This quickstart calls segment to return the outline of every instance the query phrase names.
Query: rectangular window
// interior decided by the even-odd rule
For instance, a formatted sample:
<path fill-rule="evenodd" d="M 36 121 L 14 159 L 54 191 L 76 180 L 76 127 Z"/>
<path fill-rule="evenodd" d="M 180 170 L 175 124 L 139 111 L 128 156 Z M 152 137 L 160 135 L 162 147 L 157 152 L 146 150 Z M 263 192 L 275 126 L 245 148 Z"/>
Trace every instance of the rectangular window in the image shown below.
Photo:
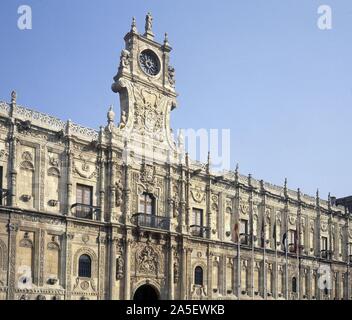
<path fill-rule="evenodd" d="M 296 252 L 297 248 L 296 230 L 289 230 L 288 233 L 288 240 L 289 252 L 294 253 Z"/>
<path fill-rule="evenodd" d="M 89 186 L 78 184 L 77 183 L 76 194 L 76 202 L 78 205 L 76 208 L 76 216 L 82 218 L 92 218 L 92 208 L 89 206 L 92 206 L 92 200 L 93 188 Z"/>
<path fill-rule="evenodd" d="M 325 250 L 324 251 L 328 250 L 328 238 L 326 237 L 322 237 L 321 250 Z"/>
<path fill-rule="evenodd" d="M 139 213 L 142 213 L 148 215 L 154 215 L 155 213 L 155 201 L 153 196 L 149 194 L 145 193 L 140 196 L 139 207 Z"/>
<path fill-rule="evenodd" d="M 248 245 L 248 221 L 246 220 L 241 220 L 240 223 L 240 230 L 241 244 Z"/>
<path fill-rule="evenodd" d="M 203 210 L 193 208 L 192 213 L 191 226 L 192 224 L 192 235 L 202 237 L 203 235 Z"/>
<path fill-rule="evenodd" d="M 328 251 L 327 253 L 328 247 L 328 238 L 326 237 L 322 237 L 321 240 L 321 257 L 327 259 L 328 257 Z"/>

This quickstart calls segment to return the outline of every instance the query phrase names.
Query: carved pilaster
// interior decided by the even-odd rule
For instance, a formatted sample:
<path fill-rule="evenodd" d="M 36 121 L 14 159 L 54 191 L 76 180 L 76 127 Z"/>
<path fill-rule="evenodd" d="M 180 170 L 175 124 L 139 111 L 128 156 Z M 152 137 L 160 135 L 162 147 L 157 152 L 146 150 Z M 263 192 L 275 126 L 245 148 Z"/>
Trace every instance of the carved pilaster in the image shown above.
<path fill-rule="evenodd" d="M 169 296 L 169 300 L 174 300 L 174 270 L 174 255 L 176 248 L 175 244 L 173 243 L 172 239 L 170 239 L 170 243 L 168 255 L 169 260 L 168 271 L 168 278 Z"/>
<path fill-rule="evenodd" d="M 8 287 L 7 300 L 13 300 L 15 299 L 16 277 L 16 238 L 18 230 L 18 225 L 19 224 L 10 222 L 7 227 L 8 229 L 9 249 L 8 270 Z"/>
<path fill-rule="evenodd" d="M 71 292 L 72 288 L 71 279 L 73 273 L 72 262 L 72 243 L 71 243 L 74 238 L 74 234 L 70 233 L 67 233 L 65 238 L 66 258 L 66 277 L 65 281 L 66 285 L 66 300 L 71 300 Z"/>
<path fill-rule="evenodd" d="M 130 165 L 126 164 L 124 165 L 125 173 L 125 196 L 124 194 L 125 200 L 124 208 L 125 222 L 126 224 L 130 224 L 131 209 L 130 196 L 131 192 L 130 179 L 130 173 L 131 169 Z"/>
<path fill-rule="evenodd" d="M 41 228 L 39 239 L 40 237 L 39 256 L 39 286 L 43 286 L 44 284 L 44 270 L 45 252 L 45 230 L 42 230 Z"/>
<path fill-rule="evenodd" d="M 130 254 L 132 239 L 130 235 L 128 234 L 126 235 L 125 246 L 125 269 L 124 288 L 124 299 L 127 300 L 131 300 L 130 286 L 131 282 L 130 275 L 130 258 L 131 260 Z"/>
<path fill-rule="evenodd" d="M 72 170 L 73 154 L 71 153 L 70 146 L 71 143 L 68 138 L 67 144 L 67 148 L 68 148 L 66 155 L 66 160 L 67 180 L 67 205 L 66 212 L 68 216 L 71 216 L 71 207 L 73 204 L 73 196 L 72 192 L 73 192 L 72 186 L 73 180 L 72 174 Z"/>
<path fill-rule="evenodd" d="M 9 138 L 9 152 L 10 156 L 9 157 L 10 179 L 9 183 L 11 192 L 10 201 L 11 206 L 16 207 L 17 205 L 17 173 L 16 169 L 17 153 L 17 145 L 19 142 L 17 138 L 16 137 L 17 128 L 14 122 L 14 119 L 11 119 L 11 122 Z"/>

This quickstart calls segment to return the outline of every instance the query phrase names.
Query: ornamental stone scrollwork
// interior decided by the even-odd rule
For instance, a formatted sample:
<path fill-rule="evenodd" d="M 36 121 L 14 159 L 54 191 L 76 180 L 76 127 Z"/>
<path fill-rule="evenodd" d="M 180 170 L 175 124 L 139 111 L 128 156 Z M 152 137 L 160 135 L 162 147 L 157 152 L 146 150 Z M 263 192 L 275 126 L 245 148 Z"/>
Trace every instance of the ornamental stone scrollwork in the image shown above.
<path fill-rule="evenodd" d="M 1 149 L 3 150 L 0 150 L 0 160 L 1 160 L 5 159 L 8 155 L 8 153 L 5 149 Z"/>
<path fill-rule="evenodd" d="M 9 223 L 7 226 L 8 233 L 9 232 L 17 232 L 19 229 L 19 225 L 16 223 Z"/>
<path fill-rule="evenodd" d="M 31 153 L 27 151 L 24 151 L 22 155 L 22 161 L 20 165 L 21 169 L 32 171 L 34 171 L 33 157 Z"/>
<path fill-rule="evenodd" d="M 5 270 L 7 270 L 8 258 L 7 251 L 7 247 L 5 243 L 0 239 L 0 269 Z"/>
<path fill-rule="evenodd" d="M 191 189 L 191 193 L 193 200 L 197 203 L 201 203 L 203 202 L 205 198 L 205 194 L 201 189 L 200 187 L 196 187 L 193 189 Z"/>
<path fill-rule="evenodd" d="M 92 179 L 97 177 L 98 175 L 99 167 L 97 163 L 93 169 L 91 169 L 91 167 L 88 163 L 88 161 L 82 158 L 82 156 L 81 155 L 80 160 L 74 160 L 73 163 L 73 172 L 79 176 L 86 179 Z"/>
<path fill-rule="evenodd" d="M 349 238 L 352 239 L 352 231 L 350 230 L 349 229 L 348 234 Z"/>
<path fill-rule="evenodd" d="M 25 233 L 24 236 L 25 237 L 21 240 L 20 241 L 19 246 L 22 247 L 29 248 L 33 248 L 33 243 L 29 238 L 29 237 L 28 233 Z"/>
<path fill-rule="evenodd" d="M 159 259 L 158 255 L 155 251 L 151 246 L 148 245 L 144 247 L 144 248 L 139 254 L 137 258 L 138 269 L 139 273 L 148 274 L 152 274 L 156 275 L 158 271 L 158 267 Z"/>
<path fill-rule="evenodd" d="M 180 263 L 180 258 L 178 253 L 175 249 L 174 254 L 174 264 L 173 268 L 174 274 L 174 283 L 178 283 L 180 272 L 179 273 Z"/>
<path fill-rule="evenodd" d="M 151 165 L 148 165 L 144 163 L 142 166 L 142 168 L 140 176 L 140 181 L 145 184 L 150 185 L 154 185 L 156 177 L 155 174 L 155 167 Z"/>
<path fill-rule="evenodd" d="M 326 232 L 328 228 L 328 224 L 326 222 L 322 222 L 321 225 L 321 231 Z"/>
<path fill-rule="evenodd" d="M 207 294 L 205 286 L 193 285 L 191 294 L 192 298 L 197 299 L 203 299 L 207 297 Z"/>
<path fill-rule="evenodd" d="M 175 77 L 175 68 L 171 66 L 169 66 L 168 69 L 168 78 L 169 84 L 172 86 L 170 87 L 175 87 L 176 82 Z"/>
<path fill-rule="evenodd" d="M 247 215 L 249 212 L 249 204 L 245 202 L 240 202 L 240 211 L 243 215 Z"/>
<path fill-rule="evenodd" d="M 161 133 L 164 125 L 164 119 L 163 115 L 165 107 L 168 101 L 166 97 L 161 97 L 161 95 L 149 89 L 141 88 L 132 84 L 133 89 L 133 93 L 135 102 L 134 119 L 134 128 L 139 134 L 147 136 L 160 142 L 164 142 L 164 138 Z"/>
<path fill-rule="evenodd" d="M 288 219 L 290 224 L 293 225 L 295 225 L 296 221 L 296 217 L 295 217 L 291 215 L 290 215 Z"/>

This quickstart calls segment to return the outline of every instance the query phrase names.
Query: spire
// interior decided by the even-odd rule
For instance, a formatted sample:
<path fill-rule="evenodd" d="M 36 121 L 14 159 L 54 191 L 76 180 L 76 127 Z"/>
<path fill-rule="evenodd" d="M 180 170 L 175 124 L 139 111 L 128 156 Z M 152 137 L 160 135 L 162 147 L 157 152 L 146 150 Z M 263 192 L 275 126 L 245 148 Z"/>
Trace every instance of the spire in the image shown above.
<path fill-rule="evenodd" d="M 320 202 L 319 189 L 317 189 L 316 196 L 316 206 L 319 207 L 320 206 Z"/>
<path fill-rule="evenodd" d="M 153 40 L 154 39 L 154 35 L 152 30 L 153 24 L 153 18 L 150 12 L 148 12 L 148 14 L 146 16 L 145 32 L 144 36 L 148 38 L 149 39 Z"/>
<path fill-rule="evenodd" d="M 136 20 L 134 16 L 132 19 L 131 32 L 134 33 L 138 33 L 137 27 L 136 24 Z"/>

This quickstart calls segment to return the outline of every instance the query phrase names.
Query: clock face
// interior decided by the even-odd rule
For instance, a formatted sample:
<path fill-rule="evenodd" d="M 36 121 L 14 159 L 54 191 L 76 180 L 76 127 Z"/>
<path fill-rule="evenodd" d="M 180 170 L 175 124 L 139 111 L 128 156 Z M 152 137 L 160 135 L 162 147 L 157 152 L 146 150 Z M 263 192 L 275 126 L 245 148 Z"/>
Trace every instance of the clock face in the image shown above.
<path fill-rule="evenodd" d="M 160 65 L 159 60 L 157 56 L 153 51 L 149 50 L 145 50 L 140 54 L 139 61 L 142 69 L 146 74 L 151 76 L 155 76 L 159 73 L 160 69 Z"/>

